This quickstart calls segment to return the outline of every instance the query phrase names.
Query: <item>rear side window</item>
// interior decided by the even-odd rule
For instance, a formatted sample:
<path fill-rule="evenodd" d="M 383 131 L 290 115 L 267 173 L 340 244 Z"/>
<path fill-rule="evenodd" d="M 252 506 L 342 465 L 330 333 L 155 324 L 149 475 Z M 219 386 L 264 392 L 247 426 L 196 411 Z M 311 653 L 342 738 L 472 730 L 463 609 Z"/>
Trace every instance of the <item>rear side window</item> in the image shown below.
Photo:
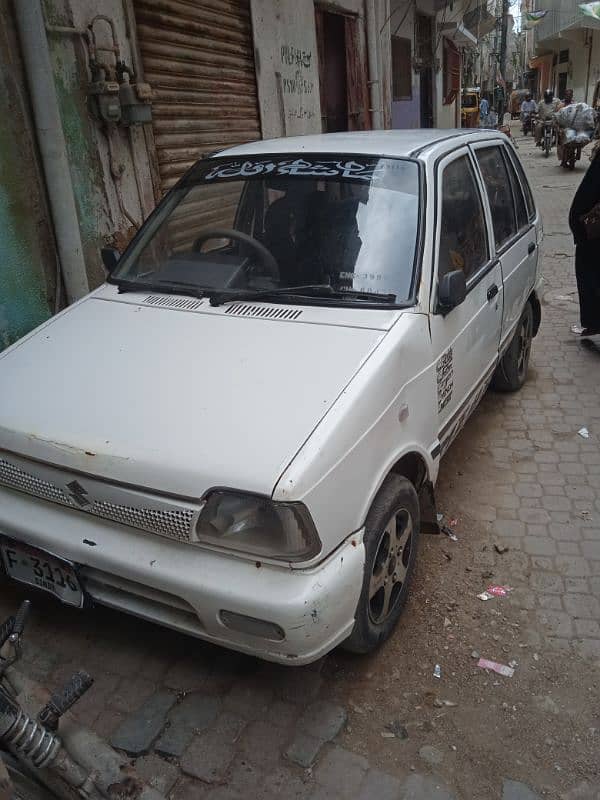
<path fill-rule="evenodd" d="M 510 178 L 514 199 L 517 224 L 517 228 L 520 232 L 524 228 L 529 227 L 529 216 L 526 208 L 525 201 L 521 184 L 514 167 L 508 158 L 508 155 L 505 149 L 505 156 L 506 164 Z"/>
<path fill-rule="evenodd" d="M 506 166 L 499 145 L 475 150 L 475 155 L 480 167 L 490 206 L 496 246 L 499 250 L 517 231 L 514 204 Z"/>
<path fill-rule="evenodd" d="M 506 151 L 509 156 L 509 160 L 515 168 L 519 179 L 519 181 L 524 193 L 527 212 L 530 221 L 535 215 L 535 205 L 529 182 L 525 174 L 521 163 L 518 157 L 511 150 L 511 148 L 506 148 Z"/>
<path fill-rule="evenodd" d="M 440 241 L 438 265 L 438 278 L 449 272 L 462 269 L 467 280 L 489 261 L 488 254 L 486 228 L 483 206 L 471 162 L 468 156 L 461 156 L 445 167 L 442 179 L 442 203 Z"/>

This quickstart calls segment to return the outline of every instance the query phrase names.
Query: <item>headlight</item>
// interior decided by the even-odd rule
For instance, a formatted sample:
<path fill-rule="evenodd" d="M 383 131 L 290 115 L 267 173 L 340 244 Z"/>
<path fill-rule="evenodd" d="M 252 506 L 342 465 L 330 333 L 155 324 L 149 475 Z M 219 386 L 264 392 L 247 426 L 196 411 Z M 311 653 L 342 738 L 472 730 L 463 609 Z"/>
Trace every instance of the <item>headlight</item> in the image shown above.
<path fill-rule="evenodd" d="M 321 548 L 321 543 L 308 510 L 300 503 L 275 503 L 267 498 L 222 491 L 216 491 L 209 495 L 196 525 L 197 541 L 253 555 L 288 561 L 305 561 L 317 555 Z"/>

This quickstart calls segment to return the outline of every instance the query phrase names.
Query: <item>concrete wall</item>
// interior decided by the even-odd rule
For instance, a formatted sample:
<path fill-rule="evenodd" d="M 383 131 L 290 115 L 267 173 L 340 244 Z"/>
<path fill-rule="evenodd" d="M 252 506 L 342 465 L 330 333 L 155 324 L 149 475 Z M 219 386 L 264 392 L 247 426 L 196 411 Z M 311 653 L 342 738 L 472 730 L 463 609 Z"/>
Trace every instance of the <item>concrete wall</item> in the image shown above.
<path fill-rule="evenodd" d="M 590 74 L 587 102 L 591 104 L 593 100 L 594 89 L 597 82 L 600 81 L 600 31 L 596 30 L 593 35 L 592 46 L 592 52 Z"/>
<path fill-rule="evenodd" d="M 558 38 L 544 42 L 544 48 L 546 52 L 552 52 L 558 56 L 559 51 L 569 49 L 569 63 L 556 64 L 552 72 L 554 92 L 558 92 L 559 74 L 568 73 L 567 86 L 573 89 L 575 101 L 592 102 L 595 83 L 600 79 L 600 30 L 593 31 L 591 59 L 590 64 L 588 93 L 586 98 L 586 87 L 588 68 L 589 48 L 586 43 L 588 31 L 584 29 L 577 29 L 566 32 Z"/>
<path fill-rule="evenodd" d="M 595 82 L 600 79 L 600 30 L 595 31 L 592 42 L 591 62 L 590 62 L 588 95 L 586 99 L 586 83 L 588 68 L 589 48 L 586 43 L 587 42 L 586 31 L 581 30 L 569 35 L 569 39 L 561 42 L 561 50 L 568 46 L 570 59 L 571 73 L 567 80 L 567 86 L 573 88 L 575 100 L 592 103 Z M 568 65 L 557 65 L 557 69 L 562 68 Z"/>
<path fill-rule="evenodd" d="M 466 10 L 470 6 L 469 0 L 454 3 L 451 8 L 435 12 L 433 0 L 417 0 L 416 4 L 409 5 L 403 0 L 392 0 L 392 14 L 390 32 L 398 30 L 398 35 L 410 38 L 413 44 L 413 58 L 414 56 L 414 31 L 415 13 L 418 12 L 435 17 L 434 32 L 434 57 L 437 61 L 438 69 L 434 70 L 433 83 L 433 108 L 434 126 L 438 128 L 453 128 L 460 124 L 460 97 L 450 105 L 443 105 L 443 39 L 440 28 L 445 22 L 461 20 Z M 420 76 L 412 70 L 412 100 L 391 102 L 391 123 L 393 128 L 420 128 Z"/>
<path fill-rule="evenodd" d="M 332 12 L 357 16 L 359 25 L 360 49 L 359 57 L 368 73 L 368 57 L 364 0 L 330 0 L 326 2 L 307 0 L 251 0 L 251 7 L 257 79 L 263 138 L 322 132 L 317 43 L 315 25 L 315 6 Z M 379 62 L 380 82 L 385 128 L 390 126 L 389 91 L 389 42 L 381 35 L 378 40 L 377 57 Z M 378 30 L 385 26 L 386 14 L 386 0 L 376 0 Z"/>
<path fill-rule="evenodd" d="M 460 100 L 462 85 L 459 89 L 457 97 L 453 103 L 447 105 L 443 104 L 444 94 L 443 45 L 443 36 L 438 34 L 436 40 L 438 44 L 435 55 L 439 62 L 439 70 L 436 75 L 435 84 L 435 94 L 436 98 L 434 107 L 435 125 L 439 128 L 453 128 L 460 127 Z M 448 7 L 437 12 L 437 25 L 441 28 L 446 22 L 461 22 L 464 14 L 473 4 L 468 0 L 459 0 Z"/>
<path fill-rule="evenodd" d="M 257 80 L 263 137 L 270 138 L 285 135 L 298 135 L 321 131 L 321 114 L 317 46 L 314 9 L 311 2 L 299 3 L 295 0 L 254 0 L 251 4 Z"/>
<path fill-rule="evenodd" d="M 420 127 L 420 79 L 418 73 L 411 69 L 412 100 L 391 101 L 392 127 L 400 129 L 414 129 Z M 412 57 L 414 57 L 414 35 L 415 9 L 412 5 L 408 7 L 405 0 L 392 0 L 392 14 L 390 22 L 390 33 L 410 40 Z"/>
<path fill-rule="evenodd" d="M 5 22 L 0 28 L 0 351 L 49 317 L 55 301 L 55 284 L 56 262 L 52 233 L 48 220 L 44 185 L 40 172 L 35 141 L 29 116 L 27 92 L 17 39 L 8 0 L 0 0 L 0 18 Z"/>

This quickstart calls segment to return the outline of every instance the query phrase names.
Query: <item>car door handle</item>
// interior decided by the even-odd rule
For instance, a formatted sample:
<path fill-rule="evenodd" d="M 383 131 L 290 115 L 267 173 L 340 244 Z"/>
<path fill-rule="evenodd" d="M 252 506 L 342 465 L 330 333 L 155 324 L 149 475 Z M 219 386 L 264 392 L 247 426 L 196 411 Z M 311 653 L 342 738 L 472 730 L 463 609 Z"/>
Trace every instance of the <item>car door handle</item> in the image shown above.
<path fill-rule="evenodd" d="M 489 288 L 487 292 L 487 297 L 488 301 L 490 301 L 494 299 L 498 294 L 499 290 L 497 285 L 496 284 L 492 284 Z"/>
<path fill-rule="evenodd" d="M 536 244 L 533 242 L 531 242 L 528 247 L 528 254 L 532 254 L 534 252 L 536 248 Z"/>

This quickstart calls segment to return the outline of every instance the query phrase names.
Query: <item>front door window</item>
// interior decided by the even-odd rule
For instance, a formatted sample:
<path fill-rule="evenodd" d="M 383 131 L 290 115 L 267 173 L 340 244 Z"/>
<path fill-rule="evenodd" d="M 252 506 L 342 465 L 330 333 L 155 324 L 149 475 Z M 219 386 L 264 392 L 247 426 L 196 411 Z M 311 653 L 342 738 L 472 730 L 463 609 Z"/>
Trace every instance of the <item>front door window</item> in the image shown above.
<path fill-rule="evenodd" d="M 494 230 L 496 248 L 501 249 L 505 243 L 515 235 L 517 231 L 513 199 L 508 175 L 500 147 L 496 146 L 477 149 L 475 154 L 481 171 L 489 201 Z"/>
<path fill-rule="evenodd" d="M 488 262 L 488 251 L 485 218 L 481 199 L 470 160 L 467 155 L 462 155 L 444 169 L 442 187 L 442 207 L 438 270 L 438 277 L 455 270 L 463 270 L 467 281 Z"/>

